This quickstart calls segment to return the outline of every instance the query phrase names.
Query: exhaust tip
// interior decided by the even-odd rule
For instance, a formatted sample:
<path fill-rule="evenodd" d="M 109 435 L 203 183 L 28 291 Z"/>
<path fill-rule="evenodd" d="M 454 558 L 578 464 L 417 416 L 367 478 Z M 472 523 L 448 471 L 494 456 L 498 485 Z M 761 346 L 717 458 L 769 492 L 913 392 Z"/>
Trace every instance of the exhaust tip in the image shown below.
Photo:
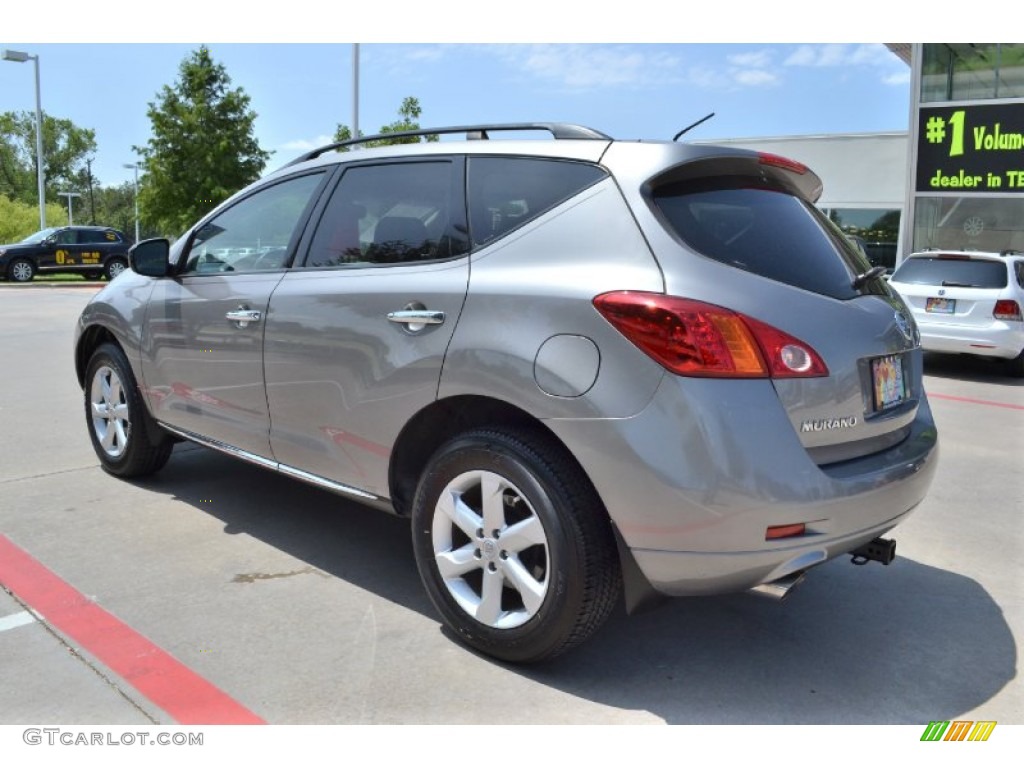
<path fill-rule="evenodd" d="M 806 571 L 798 571 L 770 582 L 764 583 L 751 588 L 747 591 L 758 595 L 780 601 L 786 598 L 792 589 L 793 589 L 805 579 Z"/>

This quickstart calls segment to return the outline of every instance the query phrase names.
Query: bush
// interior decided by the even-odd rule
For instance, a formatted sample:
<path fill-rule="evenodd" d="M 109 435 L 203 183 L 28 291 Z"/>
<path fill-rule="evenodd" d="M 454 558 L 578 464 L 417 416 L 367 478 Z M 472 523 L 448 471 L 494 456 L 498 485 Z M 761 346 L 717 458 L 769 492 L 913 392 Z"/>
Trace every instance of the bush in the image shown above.
<path fill-rule="evenodd" d="M 17 242 L 39 230 L 39 214 L 37 206 L 10 199 L 0 193 L 0 243 L 8 244 Z M 48 226 L 59 226 L 67 222 L 67 211 L 60 205 L 56 203 L 47 203 L 46 212 Z"/>

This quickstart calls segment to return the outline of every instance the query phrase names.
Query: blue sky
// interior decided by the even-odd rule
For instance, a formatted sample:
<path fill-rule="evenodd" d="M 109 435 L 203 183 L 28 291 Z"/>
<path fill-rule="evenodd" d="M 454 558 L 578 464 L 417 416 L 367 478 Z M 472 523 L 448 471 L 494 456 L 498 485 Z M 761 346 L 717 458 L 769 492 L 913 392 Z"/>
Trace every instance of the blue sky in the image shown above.
<path fill-rule="evenodd" d="M 40 55 L 43 110 L 96 131 L 97 149 L 92 170 L 102 184 L 117 184 L 132 177 L 122 166 L 137 159 L 131 146 L 145 144 L 151 132 L 146 105 L 156 100 L 161 86 L 175 82 L 181 61 L 202 42 L 252 100 L 260 146 L 273 152 L 268 171 L 306 149 L 329 140 L 338 123 L 352 124 L 352 38 L 360 41 L 360 128 L 369 133 L 392 121 L 404 96 L 419 98 L 424 126 L 511 121 L 562 121 L 586 124 L 618 138 L 670 138 L 681 128 L 713 111 L 717 116 L 689 134 L 698 139 L 907 130 L 909 109 L 909 68 L 880 43 L 843 42 L 833 26 L 820 24 L 814 29 L 786 29 L 785 3 L 774 3 L 772 14 L 746 15 L 744 1 L 723 8 L 717 19 L 681 10 L 674 19 L 665 15 L 666 4 L 635 0 L 631 15 L 582 26 L 575 18 L 560 19 L 556 4 L 520 0 L 514 20 L 503 6 L 444 1 L 427 16 L 417 15 L 423 4 L 389 3 L 325 15 L 324 6 L 300 0 L 277 7 L 276 16 L 259 23 L 193 0 L 144 7 L 162 11 L 159 22 L 137 18 L 144 6 L 127 2 L 94 0 L 84 15 L 80 5 L 59 2 L 42 31 L 28 11 L 6 9 L 0 46 Z M 34 110 L 33 65 L 0 62 L 0 112 Z M 679 28 L 672 43 L 637 42 L 656 30 L 653 18 Z M 714 39 L 748 39 L 747 43 L 704 43 L 687 37 Z M 831 43 L 798 42 L 810 32 Z M 382 23 L 381 10 L 394 11 L 387 24 Z M 80 29 L 96 30 L 83 42 Z M 871 1 L 861 15 L 873 14 Z M 771 39 L 797 39 L 784 45 Z"/>

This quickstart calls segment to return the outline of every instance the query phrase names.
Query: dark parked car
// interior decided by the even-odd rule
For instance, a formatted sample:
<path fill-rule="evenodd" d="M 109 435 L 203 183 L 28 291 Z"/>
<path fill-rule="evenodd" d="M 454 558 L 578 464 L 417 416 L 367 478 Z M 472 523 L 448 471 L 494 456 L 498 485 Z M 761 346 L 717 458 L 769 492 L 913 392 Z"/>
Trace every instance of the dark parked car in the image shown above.
<path fill-rule="evenodd" d="M 0 245 L 0 277 L 17 282 L 28 282 L 38 273 L 77 273 L 91 279 L 105 278 L 112 279 L 128 268 L 128 253 L 131 243 L 121 231 L 109 227 L 89 226 L 68 226 L 41 230 L 14 244 Z"/>

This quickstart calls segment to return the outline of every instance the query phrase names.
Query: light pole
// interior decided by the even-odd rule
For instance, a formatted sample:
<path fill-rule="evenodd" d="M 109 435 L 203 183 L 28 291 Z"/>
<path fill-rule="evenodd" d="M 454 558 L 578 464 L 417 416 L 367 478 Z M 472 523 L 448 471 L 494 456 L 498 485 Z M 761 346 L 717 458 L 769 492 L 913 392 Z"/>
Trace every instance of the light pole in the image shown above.
<path fill-rule="evenodd" d="M 40 87 L 40 77 L 39 56 L 20 51 L 5 49 L 0 55 L 3 60 L 23 63 L 29 60 L 33 60 L 35 67 L 36 124 L 36 154 L 40 225 L 41 230 L 46 228 L 43 145 L 42 138 L 42 117 Z"/>
<path fill-rule="evenodd" d="M 73 207 L 72 200 L 77 197 L 81 197 L 81 194 L 76 192 L 60 192 L 59 195 L 67 197 L 68 205 L 69 226 L 73 225 Z"/>
<path fill-rule="evenodd" d="M 124 164 L 123 167 L 127 169 L 134 169 L 134 204 L 135 226 L 135 242 L 138 243 L 140 238 L 139 210 L 138 205 L 138 175 L 139 163 L 133 163 L 131 164 Z"/>

